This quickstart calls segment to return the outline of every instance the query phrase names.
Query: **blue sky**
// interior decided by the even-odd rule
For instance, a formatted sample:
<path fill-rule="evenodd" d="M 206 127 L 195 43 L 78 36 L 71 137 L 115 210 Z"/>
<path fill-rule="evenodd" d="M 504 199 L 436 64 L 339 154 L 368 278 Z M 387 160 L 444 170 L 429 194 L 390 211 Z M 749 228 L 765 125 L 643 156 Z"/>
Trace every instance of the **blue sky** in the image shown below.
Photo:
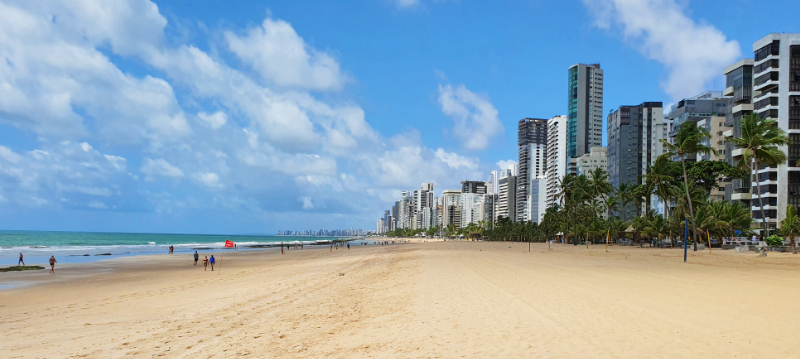
<path fill-rule="evenodd" d="M 437 194 L 464 179 L 486 179 L 498 162 L 516 159 L 516 122 L 523 117 L 550 117 L 566 113 L 566 68 L 575 63 L 600 63 L 605 72 L 604 111 L 652 100 L 669 104 L 702 91 L 723 89 L 722 67 L 752 54 L 751 43 L 770 32 L 800 32 L 795 14 L 800 7 L 795 1 L 772 1 L 768 7 L 751 0 L 714 1 L 638 0 L 528 1 L 405 0 L 317 1 L 169 1 L 125 0 L 110 2 L 85 0 L 32 4 L 26 1 L 0 1 L 0 67 L 0 229 L 207 233 L 273 233 L 279 229 L 371 228 L 401 190 L 417 188 L 423 182 L 433 182 Z"/>

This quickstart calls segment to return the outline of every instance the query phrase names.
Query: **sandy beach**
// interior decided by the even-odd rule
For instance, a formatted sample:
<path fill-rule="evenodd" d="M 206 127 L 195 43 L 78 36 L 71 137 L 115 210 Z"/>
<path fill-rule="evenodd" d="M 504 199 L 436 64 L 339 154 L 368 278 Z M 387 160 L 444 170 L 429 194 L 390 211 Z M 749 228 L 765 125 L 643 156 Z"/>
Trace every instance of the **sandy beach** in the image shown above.
<path fill-rule="evenodd" d="M 320 248 L 291 251 L 284 255 L 276 251 L 226 252 L 220 273 L 193 266 L 189 254 L 132 257 L 81 265 L 59 266 L 54 276 L 40 270 L 34 273 L 0 273 L 0 284 L 26 282 L 34 285 L 0 291 L 0 358 L 116 358 L 120 357 L 219 358 L 670 358 L 797 358 L 800 346 L 794 337 L 800 332 L 800 274 L 800 256 L 772 253 L 766 258 L 720 250 L 692 253 L 684 265 L 681 250 L 614 247 L 606 254 L 603 246 L 584 247 L 535 244 L 530 254 L 526 243 L 448 242 L 355 246 L 351 250 Z"/>

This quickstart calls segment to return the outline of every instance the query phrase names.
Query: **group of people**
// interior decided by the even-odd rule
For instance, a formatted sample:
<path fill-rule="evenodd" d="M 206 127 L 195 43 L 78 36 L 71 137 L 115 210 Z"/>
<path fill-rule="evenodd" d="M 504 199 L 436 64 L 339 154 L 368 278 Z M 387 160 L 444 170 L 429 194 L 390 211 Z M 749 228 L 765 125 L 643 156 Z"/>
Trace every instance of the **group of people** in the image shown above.
<path fill-rule="evenodd" d="M 210 263 L 212 269 L 210 270 L 214 271 L 215 259 L 215 258 L 212 254 L 211 257 L 206 256 L 203 260 L 204 271 L 207 271 L 207 268 Z M 199 255 L 197 251 L 195 251 L 194 256 L 194 264 L 196 267 L 199 259 Z"/>
<path fill-rule="evenodd" d="M 344 244 L 338 243 L 332 243 L 330 247 L 330 252 L 332 252 L 335 248 L 337 251 L 340 246 L 344 247 Z M 347 242 L 346 246 L 349 251 L 350 248 L 350 244 L 351 243 Z"/>
<path fill-rule="evenodd" d="M 54 273 L 54 267 L 57 262 L 57 261 L 54 256 L 55 255 L 51 255 L 51 258 L 49 259 L 49 263 L 51 266 L 51 268 L 50 273 Z M 18 266 L 25 266 L 23 253 L 20 253 L 19 257 Z"/>

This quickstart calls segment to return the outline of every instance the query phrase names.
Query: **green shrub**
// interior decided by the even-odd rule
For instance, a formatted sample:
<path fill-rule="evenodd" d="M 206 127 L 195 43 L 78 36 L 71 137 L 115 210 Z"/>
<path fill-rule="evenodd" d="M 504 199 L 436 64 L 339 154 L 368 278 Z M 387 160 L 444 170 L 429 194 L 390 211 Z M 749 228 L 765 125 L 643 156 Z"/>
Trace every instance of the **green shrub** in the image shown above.
<path fill-rule="evenodd" d="M 765 240 L 768 245 L 772 247 L 779 247 L 783 245 L 783 238 L 780 237 L 776 235 L 772 235 L 768 237 Z"/>

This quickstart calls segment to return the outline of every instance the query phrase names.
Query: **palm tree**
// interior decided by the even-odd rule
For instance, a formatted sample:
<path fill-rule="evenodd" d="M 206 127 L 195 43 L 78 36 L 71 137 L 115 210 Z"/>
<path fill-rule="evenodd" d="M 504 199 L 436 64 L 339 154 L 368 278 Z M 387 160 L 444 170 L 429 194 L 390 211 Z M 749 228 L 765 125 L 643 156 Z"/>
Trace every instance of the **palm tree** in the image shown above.
<path fill-rule="evenodd" d="M 688 194 L 684 188 L 675 188 L 676 200 L 676 205 L 673 217 L 678 217 L 689 220 L 690 222 L 694 219 L 689 215 L 690 211 L 689 204 L 702 204 L 707 198 L 707 194 L 704 189 L 693 182 L 689 184 L 689 189 Z M 693 241 L 695 249 L 696 251 L 697 237 Z M 687 201 L 687 197 L 692 200 Z M 693 232 L 693 239 L 695 233 Z M 694 227 L 692 227 L 694 232 Z"/>
<path fill-rule="evenodd" d="M 647 174 L 643 176 L 646 184 L 651 188 L 653 193 L 664 203 L 665 211 L 665 218 L 669 219 L 669 200 L 673 198 L 674 194 L 674 188 L 673 184 L 674 178 L 670 172 L 670 168 L 669 167 L 672 162 L 668 157 L 659 156 L 654 163 L 649 169 Z"/>
<path fill-rule="evenodd" d="M 608 217 L 610 218 L 612 212 L 617 210 L 619 206 L 618 205 L 619 201 L 618 197 L 611 195 L 607 196 L 604 201 L 604 206 L 606 209 Z"/>
<path fill-rule="evenodd" d="M 757 194 L 759 202 L 765 238 L 769 236 L 769 229 L 765 213 L 758 177 L 759 163 L 766 166 L 776 166 L 782 164 L 786 161 L 786 154 L 778 147 L 790 144 L 790 140 L 785 131 L 777 127 L 777 121 L 769 118 L 761 119 L 757 114 L 753 113 L 743 117 L 741 126 L 742 134 L 740 138 L 726 137 L 735 147 L 744 149 L 742 157 L 736 167 L 741 170 L 748 170 L 751 175 L 752 181 L 756 183 Z"/>
<path fill-rule="evenodd" d="M 576 188 L 576 183 L 577 177 L 571 174 L 566 174 L 563 178 L 559 180 L 559 191 L 558 196 L 566 213 L 566 217 L 568 218 L 571 211 L 572 206 L 572 202 Z M 565 237 L 564 244 L 567 245 L 567 239 L 569 232 L 569 221 L 567 220 L 563 222 L 565 222 L 566 230 L 564 231 Z"/>
<path fill-rule="evenodd" d="M 609 182 L 609 173 L 604 169 L 599 167 L 594 170 L 590 172 L 590 183 L 591 187 L 589 191 L 593 197 L 600 197 L 604 198 L 613 191 L 613 188 Z"/>
<path fill-rule="evenodd" d="M 685 162 L 688 155 L 697 154 L 708 154 L 712 153 L 716 155 L 716 150 L 703 144 L 704 140 L 712 138 L 709 133 L 692 122 L 686 122 L 680 126 L 676 135 L 674 145 L 663 139 L 659 141 L 666 146 L 669 152 L 662 155 L 670 157 L 679 156 L 681 163 L 686 191 L 686 197 L 688 202 L 689 216 L 692 226 L 694 235 L 698 236 L 694 215 L 692 203 L 689 190 L 688 179 Z M 694 249 L 696 252 L 696 244 Z"/>
<path fill-rule="evenodd" d="M 660 244 L 661 241 L 661 236 L 666 235 L 669 231 L 667 222 L 664 217 L 660 214 L 656 214 L 648 221 L 648 225 L 645 230 L 645 231 L 650 238 L 655 237 Z"/>
<path fill-rule="evenodd" d="M 619 209 L 622 215 L 620 216 L 623 220 L 627 220 L 625 213 L 626 208 L 628 203 L 635 202 L 635 196 L 633 192 L 633 186 L 626 183 L 621 183 L 618 187 L 617 192 L 617 196 L 621 205 Z"/>
<path fill-rule="evenodd" d="M 787 214 L 785 218 L 781 221 L 781 232 L 784 236 L 789 238 L 793 249 L 793 254 L 797 254 L 797 251 L 795 239 L 800 233 L 800 217 L 797 216 L 797 208 L 793 206 L 789 205 L 787 208 Z"/>

